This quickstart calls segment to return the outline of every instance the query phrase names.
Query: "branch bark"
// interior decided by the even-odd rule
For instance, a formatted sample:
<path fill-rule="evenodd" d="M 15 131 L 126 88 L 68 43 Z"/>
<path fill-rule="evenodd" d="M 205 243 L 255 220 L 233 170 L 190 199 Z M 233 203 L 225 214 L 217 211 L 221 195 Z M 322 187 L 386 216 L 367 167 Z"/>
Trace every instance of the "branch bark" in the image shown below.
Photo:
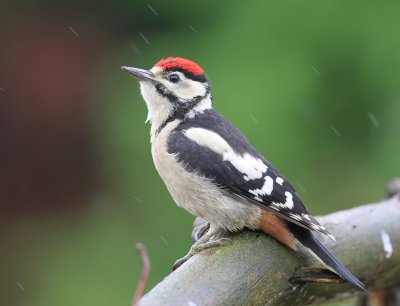
<path fill-rule="evenodd" d="M 232 236 L 232 244 L 224 247 L 207 249 L 193 257 L 178 269 L 165 278 L 140 300 L 139 305 L 188 306 L 199 305 L 304 305 L 320 303 L 348 298 L 362 293 L 347 283 L 336 284 L 296 282 L 301 276 L 302 267 L 322 267 L 319 263 L 306 249 L 299 247 L 297 252 L 291 251 L 263 233 L 244 231 Z M 338 259 L 372 291 L 393 287 L 400 284 L 400 197 L 398 193 L 379 203 L 366 205 L 317 218 L 336 237 L 337 242 L 321 236 L 318 237 Z"/>
<path fill-rule="evenodd" d="M 150 272 L 151 265 L 149 256 L 148 255 L 147 250 L 144 244 L 140 243 L 136 243 L 136 248 L 139 254 L 142 264 L 142 270 L 140 278 L 138 282 L 134 296 L 132 302 L 132 306 L 137 306 L 139 301 L 141 298 L 144 292 Z"/>

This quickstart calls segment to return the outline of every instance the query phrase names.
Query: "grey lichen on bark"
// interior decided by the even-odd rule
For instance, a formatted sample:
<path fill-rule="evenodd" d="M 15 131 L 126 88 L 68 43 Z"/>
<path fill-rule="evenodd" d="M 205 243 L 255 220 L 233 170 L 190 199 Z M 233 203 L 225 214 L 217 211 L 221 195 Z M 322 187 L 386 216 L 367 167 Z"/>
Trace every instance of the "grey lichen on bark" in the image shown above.
<path fill-rule="evenodd" d="M 387 288 L 370 292 L 367 294 L 359 297 L 356 306 L 396 306 L 400 305 L 400 283 L 397 287 Z M 390 198 L 396 195 L 396 194 L 400 194 L 400 178 L 394 178 L 387 183 L 386 192 L 386 198 Z"/>
<path fill-rule="evenodd" d="M 298 250 L 294 252 L 263 233 L 244 231 L 231 236 L 232 244 L 218 248 L 207 249 L 196 255 L 158 284 L 143 297 L 139 304 L 143 306 L 152 305 L 174 306 L 213 305 L 307 305 L 343 299 L 364 293 L 347 283 L 310 283 L 302 275 L 304 267 L 322 268 L 321 264 L 305 249 L 299 245 Z M 321 242 L 355 275 L 366 284 L 369 290 L 373 291 L 400 285 L 400 201 L 399 190 L 395 189 L 390 198 L 379 203 L 366 205 L 320 217 L 318 219 L 336 238 L 337 242 L 319 235 Z"/>

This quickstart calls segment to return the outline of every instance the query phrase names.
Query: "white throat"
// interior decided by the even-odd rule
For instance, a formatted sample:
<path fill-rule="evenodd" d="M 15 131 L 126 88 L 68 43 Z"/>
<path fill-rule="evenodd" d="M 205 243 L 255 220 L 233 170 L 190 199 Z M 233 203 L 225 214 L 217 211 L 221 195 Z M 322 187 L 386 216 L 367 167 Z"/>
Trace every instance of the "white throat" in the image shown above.
<path fill-rule="evenodd" d="M 150 122 L 151 126 L 151 135 L 153 135 L 158 128 L 160 126 L 166 121 L 173 109 L 173 106 L 167 98 L 161 96 L 155 89 L 153 85 L 146 82 L 140 82 L 141 93 L 148 109 L 148 113 L 147 118 L 145 123 Z"/>

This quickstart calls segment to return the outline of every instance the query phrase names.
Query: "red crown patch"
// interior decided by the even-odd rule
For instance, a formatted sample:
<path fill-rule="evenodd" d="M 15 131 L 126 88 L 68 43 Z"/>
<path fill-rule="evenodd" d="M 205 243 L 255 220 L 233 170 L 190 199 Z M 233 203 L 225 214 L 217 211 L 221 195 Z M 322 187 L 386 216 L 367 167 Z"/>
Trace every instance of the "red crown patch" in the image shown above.
<path fill-rule="evenodd" d="M 169 57 L 165 59 L 162 59 L 155 64 L 156 67 L 159 67 L 165 70 L 171 70 L 175 68 L 179 68 L 190 73 L 194 75 L 200 75 L 204 74 L 204 72 L 202 68 L 196 63 L 190 60 L 184 58 L 178 57 Z"/>

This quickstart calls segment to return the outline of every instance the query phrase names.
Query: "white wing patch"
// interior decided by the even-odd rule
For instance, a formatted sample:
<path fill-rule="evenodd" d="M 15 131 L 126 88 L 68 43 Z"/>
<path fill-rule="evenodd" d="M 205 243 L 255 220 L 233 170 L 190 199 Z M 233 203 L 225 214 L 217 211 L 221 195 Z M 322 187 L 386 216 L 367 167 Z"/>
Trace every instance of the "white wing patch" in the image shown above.
<path fill-rule="evenodd" d="M 290 209 L 293 209 L 294 206 L 293 197 L 292 193 L 291 193 L 287 191 L 285 193 L 286 199 L 285 206 Z"/>
<path fill-rule="evenodd" d="M 208 148 L 218 154 L 222 155 L 224 161 L 229 161 L 236 169 L 244 174 L 244 179 L 248 181 L 249 180 L 260 179 L 267 170 L 268 168 L 261 159 L 254 157 L 248 153 L 241 155 L 234 151 L 233 149 L 221 136 L 214 132 L 203 128 L 190 128 L 184 131 L 183 131 L 186 137 L 195 142 L 199 145 Z"/>
<path fill-rule="evenodd" d="M 276 207 L 278 210 L 282 208 L 283 209 L 292 209 L 294 208 L 293 195 L 288 191 L 286 191 L 285 194 L 286 198 L 286 202 L 284 203 L 279 203 L 275 202 L 271 203 L 272 205 L 272 207 Z"/>
<path fill-rule="evenodd" d="M 191 140 L 195 142 L 199 145 L 208 148 L 218 154 L 222 155 L 229 150 L 233 151 L 229 145 L 222 137 L 215 133 L 211 131 L 201 128 L 190 128 L 183 131 L 184 135 Z"/>
<path fill-rule="evenodd" d="M 280 177 L 276 177 L 276 183 L 280 185 L 283 185 L 281 184 L 285 181 Z"/>
<path fill-rule="evenodd" d="M 273 180 L 270 176 L 266 176 L 265 179 L 265 181 L 263 187 L 260 189 L 249 190 L 249 193 L 254 194 L 258 198 L 262 199 L 258 196 L 267 195 L 271 195 L 271 194 L 273 190 Z"/>

